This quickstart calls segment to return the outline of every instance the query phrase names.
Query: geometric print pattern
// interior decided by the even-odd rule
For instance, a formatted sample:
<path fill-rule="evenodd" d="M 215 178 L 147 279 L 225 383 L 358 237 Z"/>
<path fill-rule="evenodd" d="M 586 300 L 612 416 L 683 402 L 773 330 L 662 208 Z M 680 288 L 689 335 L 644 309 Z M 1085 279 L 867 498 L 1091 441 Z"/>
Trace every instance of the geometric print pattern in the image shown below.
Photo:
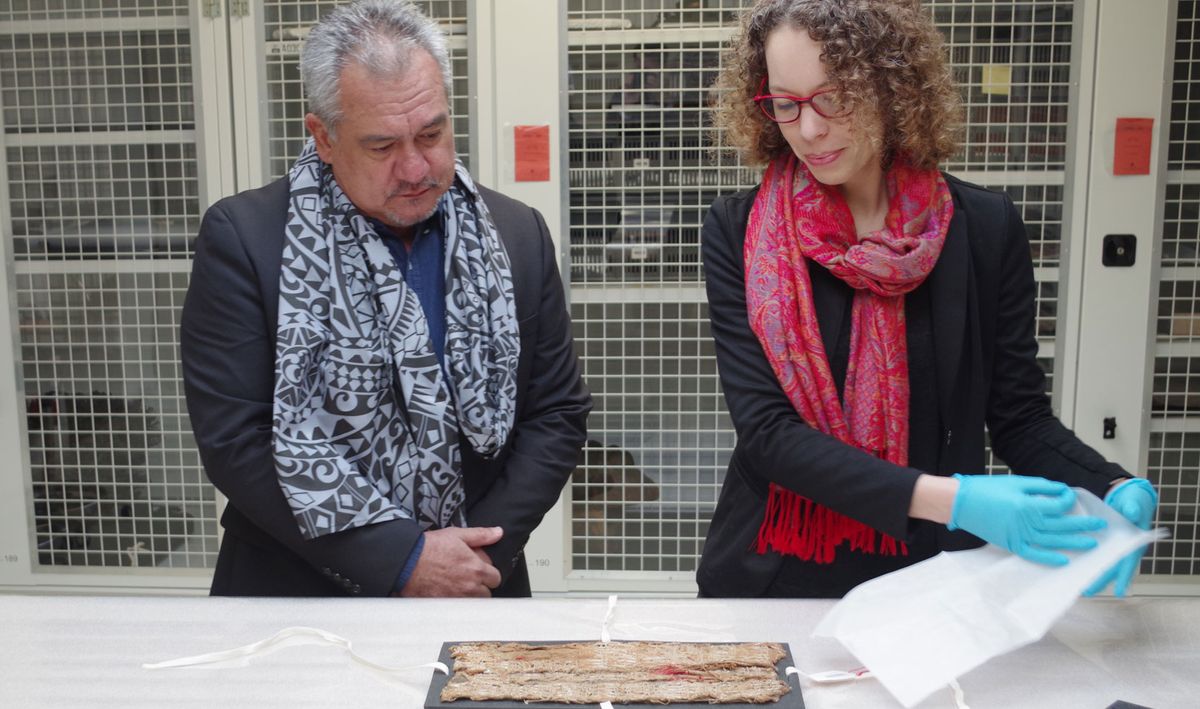
<path fill-rule="evenodd" d="M 454 182 L 438 203 L 446 247 L 446 375 L 438 361 L 418 297 L 405 283 L 386 245 L 342 190 L 310 140 L 289 172 L 291 193 L 280 277 L 273 422 L 273 450 L 278 481 L 303 536 L 307 539 L 392 519 L 414 519 L 425 529 L 466 525 L 461 468 L 460 438 L 485 457 L 497 454 L 509 437 L 515 419 L 516 373 L 520 350 L 510 263 L 489 213 L 466 169 L 457 163 Z"/>

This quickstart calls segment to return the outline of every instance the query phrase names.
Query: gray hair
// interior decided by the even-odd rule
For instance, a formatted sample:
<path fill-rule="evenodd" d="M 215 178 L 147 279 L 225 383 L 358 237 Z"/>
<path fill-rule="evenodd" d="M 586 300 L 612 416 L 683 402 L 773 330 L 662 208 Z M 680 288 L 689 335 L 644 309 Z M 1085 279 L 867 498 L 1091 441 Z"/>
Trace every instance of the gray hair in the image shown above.
<path fill-rule="evenodd" d="M 342 117 L 339 90 L 342 73 L 349 64 L 358 63 L 374 75 L 386 76 L 402 73 L 411 63 L 413 50 L 421 49 L 429 53 L 437 62 L 441 70 L 447 98 L 451 95 L 451 70 L 445 38 L 436 22 L 426 16 L 408 0 L 359 0 L 335 9 L 314 27 L 305 42 L 300 61 L 300 71 L 311 110 L 331 132 Z"/>

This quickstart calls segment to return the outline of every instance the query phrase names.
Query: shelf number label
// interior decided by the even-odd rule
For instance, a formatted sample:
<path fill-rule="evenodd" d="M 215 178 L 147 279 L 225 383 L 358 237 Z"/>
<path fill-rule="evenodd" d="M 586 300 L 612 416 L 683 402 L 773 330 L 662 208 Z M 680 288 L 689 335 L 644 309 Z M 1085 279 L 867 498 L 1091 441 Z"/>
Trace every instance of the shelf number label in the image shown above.
<path fill-rule="evenodd" d="M 550 558 L 538 558 L 534 560 L 535 567 L 550 567 Z"/>
<path fill-rule="evenodd" d="M 2 558 L 5 563 L 17 563 L 19 560 L 19 555 L 14 553 L 7 553 L 3 554 Z"/>

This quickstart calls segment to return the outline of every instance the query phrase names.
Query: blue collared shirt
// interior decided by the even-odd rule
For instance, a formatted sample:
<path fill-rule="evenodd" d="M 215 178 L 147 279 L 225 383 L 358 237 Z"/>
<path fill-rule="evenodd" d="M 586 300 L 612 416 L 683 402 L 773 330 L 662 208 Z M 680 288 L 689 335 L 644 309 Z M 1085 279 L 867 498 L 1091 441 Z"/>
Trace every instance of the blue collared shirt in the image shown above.
<path fill-rule="evenodd" d="M 415 235 L 409 248 L 386 226 L 372 219 L 372 225 L 390 251 L 405 282 L 417 297 L 427 322 L 430 338 L 440 364 L 445 368 L 444 356 L 446 331 L 445 296 L 445 259 L 444 236 L 439 215 L 436 214 L 414 228 Z M 394 582 L 393 591 L 399 593 L 410 579 L 423 550 L 424 539 L 422 534 L 413 548 L 407 561 Z"/>
<path fill-rule="evenodd" d="M 418 298 L 427 322 L 429 335 L 440 364 L 444 367 L 446 327 L 445 300 L 445 257 L 444 238 L 439 214 L 436 214 L 414 228 L 415 235 L 410 248 L 406 248 L 404 242 L 393 234 L 385 225 L 372 220 L 372 224 L 393 256 L 405 282 Z"/>

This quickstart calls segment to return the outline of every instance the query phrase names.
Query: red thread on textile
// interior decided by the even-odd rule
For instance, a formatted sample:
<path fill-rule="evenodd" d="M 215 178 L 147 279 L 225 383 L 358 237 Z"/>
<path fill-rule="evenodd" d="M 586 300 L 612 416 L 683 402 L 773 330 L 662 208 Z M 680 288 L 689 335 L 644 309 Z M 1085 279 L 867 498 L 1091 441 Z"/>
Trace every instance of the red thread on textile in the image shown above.
<path fill-rule="evenodd" d="M 682 679 L 702 679 L 704 676 L 699 673 L 692 671 L 673 665 L 664 665 L 650 670 L 654 673 L 671 676 L 676 676 Z"/>

